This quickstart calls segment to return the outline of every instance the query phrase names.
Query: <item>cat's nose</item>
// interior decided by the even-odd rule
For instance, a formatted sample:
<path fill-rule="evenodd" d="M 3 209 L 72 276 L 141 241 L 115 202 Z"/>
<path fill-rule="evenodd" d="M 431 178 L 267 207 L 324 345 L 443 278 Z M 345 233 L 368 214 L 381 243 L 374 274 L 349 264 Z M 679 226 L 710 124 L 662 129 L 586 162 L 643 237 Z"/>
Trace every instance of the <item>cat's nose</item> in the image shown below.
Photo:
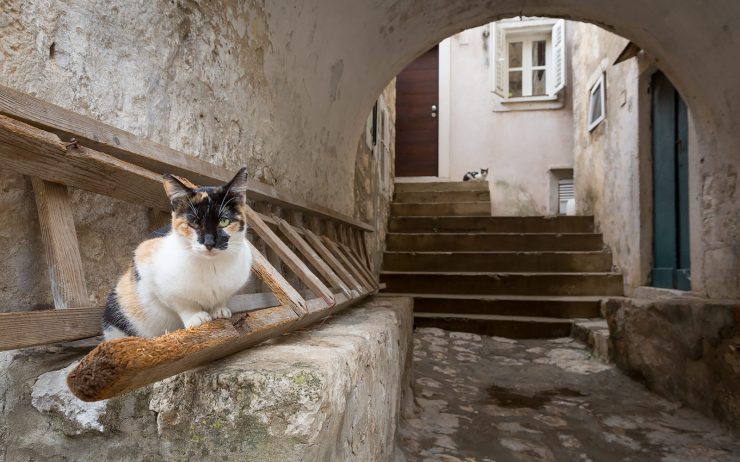
<path fill-rule="evenodd" d="M 215 246 L 215 241 L 212 235 L 205 235 L 203 244 L 209 251 L 213 249 Z"/>

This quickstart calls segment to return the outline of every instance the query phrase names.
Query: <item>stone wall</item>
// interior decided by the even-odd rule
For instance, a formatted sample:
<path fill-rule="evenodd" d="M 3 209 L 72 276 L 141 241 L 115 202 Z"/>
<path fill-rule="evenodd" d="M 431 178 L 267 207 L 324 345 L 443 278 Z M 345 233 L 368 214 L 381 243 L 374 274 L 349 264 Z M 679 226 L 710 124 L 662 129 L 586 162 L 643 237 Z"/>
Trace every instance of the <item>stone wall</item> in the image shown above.
<path fill-rule="evenodd" d="M 641 183 L 651 180 L 640 170 L 640 156 L 651 156 L 640 145 L 639 108 L 643 95 L 639 94 L 638 80 L 640 71 L 637 58 L 615 65 L 611 64 L 627 43 L 626 39 L 590 24 L 573 22 L 572 58 L 573 106 L 576 205 L 578 214 L 594 215 L 598 229 L 603 233 L 605 243 L 611 247 L 615 265 L 622 271 L 627 290 L 646 284 L 649 271 L 652 234 L 645 235 L 651 206 L 652 197 L 642 194 Z M 606 118 L 590 132 L 588 129 L 588 119 L 590 90 L 601 73 L 605 75 Z M 647 248 L 640 247 L 647 241 Z"/>
<path fill-rule="evenodd" d="M 672 399 L 682 401 L 704 413 L 720 420 L 736 430 L 740 427 L 740 388 L 737 381 L 740 376 L 740 305 L 728 302 L 709 302 L 698 299 L 677 299 L 655 300 L 621 299 L 606 301 L 603 307 L 610 329 L 610 353 L 617 366 L 632 376 L 645 382 L 649 388 Z"/>
<path fill-rule="evenodd" d="M 410 298 L 373 298 L 338 314 L 325 323 L 281 337 L 196 370 L 186 372 L 118 398 L 96 403 L 85 403 L 74 398 L 66 388 L 65 376 L 73 363 L 91 347 L 89 342 L 22 350 L 0 355 L 0 462 L 56 460 L 98 461 L 201 460 L 336 460 L 381 461 L 393 459 L 402 392 L 410 388 L 410 359 L 412 344 L 412 306 Z"/>
<path fill-rule="evenodd" d="M 325 63 L 315 54 L 297 56 L 294 49 L 310 43 L 311 23 L 290 26 L 291 14 L 278 5 L 266 5 L 263 0 L 202 2 L 190 0 L 152 2 L 8 0 L 0 10 L 0 83 L 232 170 L 247 164 L 251 177 L 349 215 L 355 213 L 354 178 L 356 158 L 354 150 L 339 151 L 329 139 L 326 125 L 336 115 L 328 109 L 343 97 L 341 87 L 342 63 Z M 0 255 L 0 311 L 48 307 L 51 297 L 33 195 L 29 179 L 0 169 L 0 237 L 3 243 Z M 91 305 L 101 304 L 115 279 L 127 264 L 134 248 L 152 228 L 144 208 L 79 191 L 73 191 L 74 214 Z M 327 75 L 325 82 L 332 87 L 312 96 L 323 102 L 311 103 L 298 95 L 305 89 L 305 72 Z M 327 109 L 319 118 L 306 107 Z M 347 135 L 357 139 L 359 130 Z"/>
<path fill-rule="evenodd" d="M 393 191 L 395 148 L 395 78 L 384 90 L 379 97 L 384 103 L 387 114 L 387 142 L 378 142 L 372 150 L 367 140 L 368 134 L 367 129 L 360 137 L 357 148 L 357 160 L 355 166 L 355 216 L 361 220 L 372 225 L 377 232 L 367 235 L 366 241 L 374 270 L 379 273 L 382 263 L 382 259 Z"/>

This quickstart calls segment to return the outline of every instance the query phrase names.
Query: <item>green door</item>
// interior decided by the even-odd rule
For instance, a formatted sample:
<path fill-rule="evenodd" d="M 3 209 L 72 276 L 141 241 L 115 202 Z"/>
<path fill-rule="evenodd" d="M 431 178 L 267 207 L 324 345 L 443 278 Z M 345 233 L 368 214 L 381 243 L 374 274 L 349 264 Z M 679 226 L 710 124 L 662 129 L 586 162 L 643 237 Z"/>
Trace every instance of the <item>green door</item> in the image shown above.
<path fill-rule="evenodd" d="M 690 262 L 689 239 L 688 198 L 688 121 L 686 104 L 664 74 L 657 72 L 652 79 L 652 143 L 653 165 L 653 188 L 654 258 L 652 274 L 652 285 L 656 287 L 690 290 Z"/>

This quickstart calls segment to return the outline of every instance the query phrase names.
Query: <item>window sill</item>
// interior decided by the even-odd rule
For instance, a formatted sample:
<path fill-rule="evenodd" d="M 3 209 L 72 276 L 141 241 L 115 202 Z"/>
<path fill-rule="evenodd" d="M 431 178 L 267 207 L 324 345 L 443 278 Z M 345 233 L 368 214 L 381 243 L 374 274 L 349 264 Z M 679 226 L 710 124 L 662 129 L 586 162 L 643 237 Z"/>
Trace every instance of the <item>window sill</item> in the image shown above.
<path fill-rule="evenodd" d="M 511 104 L 526 103 L 537 102 L 558 101 L 558 95 L 554 95 L 552 96 L 539 96 L 525 97 L 521 97 L 502 99 L 501 102 L 503 104 Z"/>
<path fill-rule="evenodd" d="M 492 93 L 494 98 L 493 103 L 493 112 L 535 111 L 554 110 L 565 108 L 565 92 L 561 91 L 557 95 L 549 96 L 525 97 L 503 99 Z"/>

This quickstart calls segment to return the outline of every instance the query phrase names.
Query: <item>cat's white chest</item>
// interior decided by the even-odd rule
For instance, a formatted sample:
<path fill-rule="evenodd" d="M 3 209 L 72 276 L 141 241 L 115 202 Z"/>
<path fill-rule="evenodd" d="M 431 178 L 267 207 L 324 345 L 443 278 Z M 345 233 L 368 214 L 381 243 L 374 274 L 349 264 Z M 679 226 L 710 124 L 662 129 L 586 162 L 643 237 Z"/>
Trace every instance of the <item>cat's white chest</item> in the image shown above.
<path fill-rule="evenodd" d="M 206 311 L 224 306 L 230 297 L 245 284 L 249 276 L 251 265 L 251 253 L 248 246 L 240 246 L 237 251 L 211 258 L 194 257 L 175 245 L 165 246 L 156 264 L 155 273 L 155 283 L 161 300 L 166 304 L 171 300 L 179 302 L 190 301 Z M 178 310 L 173 305 L 171 309 Z"/>

